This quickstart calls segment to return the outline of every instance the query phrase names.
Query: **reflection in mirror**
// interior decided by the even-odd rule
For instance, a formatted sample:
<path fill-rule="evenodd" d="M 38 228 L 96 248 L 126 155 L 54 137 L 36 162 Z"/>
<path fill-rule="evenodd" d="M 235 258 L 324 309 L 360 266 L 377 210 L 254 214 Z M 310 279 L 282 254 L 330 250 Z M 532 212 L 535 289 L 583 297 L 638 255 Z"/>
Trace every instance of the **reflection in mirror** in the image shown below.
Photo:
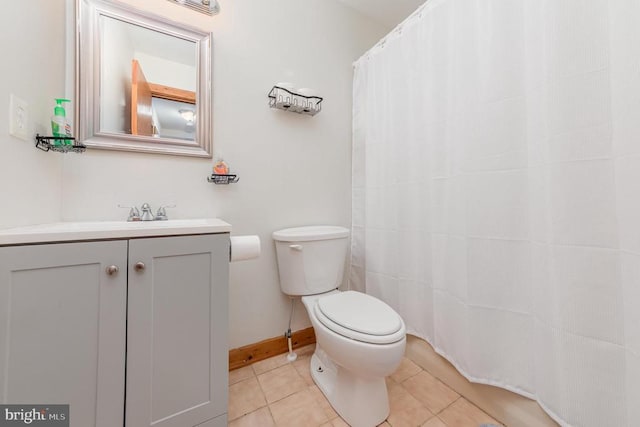
<path fill-rule="evenodd" d="M 153 97 L 152 99 L 153 119 L 153 124 L 152 135 L 162 138 L 174 138 L 188 140 L 193 140 L 195 131 L 196 117 L 194 105 L 182 102 Z"/>
<path fill-rule="evenodd" d="M 120 6 L 97 0 L 79 0 L 81 30 L 79 43 L 80 99 L 79 119 L 81 137 L 89 147 L 210 157 L 210 33 L 203 32 L 142 13 L 125 6 Z"/>
<path fill-rule="evenodd" d="M 196 85 L 196 48 L 195 43 L 105 16 L 101 16 L 101 49 L 104 59 L 101 64 L 100 131 L 139 135 L 158 135 L 151 130 L 161 128 L 157 120 L 161 117 L 179 116 L 178 109 L 184 108 L 181 103 L 155 102 L 151 86 L 159 86 L 173 88 L 177 91 L 188 91 L 195 95 Z M 142 115 L 149 114 L 149 106 L 150 112 L 148 129 L 138 129 L 133 126 L 140 107 Z M 186 139 L 195 140 L 194 125 L 191 132 Z M 171 131 L 158 136 L 170 137 Z M 146 120 L 140 120 L 136 122 L 139 126 Z M 173 115 L 171 109 L 172 105 L 176 108 Z M 162 106 L 161 113 L 156 109 Z M 192 104 L 191 109 L 196 109 Z"/>

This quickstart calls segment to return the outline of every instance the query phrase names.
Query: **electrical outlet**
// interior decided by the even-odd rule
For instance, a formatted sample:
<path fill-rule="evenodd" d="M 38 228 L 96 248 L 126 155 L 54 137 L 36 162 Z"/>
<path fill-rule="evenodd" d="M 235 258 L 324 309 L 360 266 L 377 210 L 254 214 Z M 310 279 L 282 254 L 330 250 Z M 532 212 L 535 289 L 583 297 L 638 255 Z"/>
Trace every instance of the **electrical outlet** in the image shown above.
<path fill-rule="evenodd" d="M 28 109 L 28 103 L 12 94 L 10 96 L 10 118 L 9 131 L 10 135 L 14 136 L 20 139 L 27 141 L 29 140 L 29 135 L 28 128 L 29 124 Z"/>

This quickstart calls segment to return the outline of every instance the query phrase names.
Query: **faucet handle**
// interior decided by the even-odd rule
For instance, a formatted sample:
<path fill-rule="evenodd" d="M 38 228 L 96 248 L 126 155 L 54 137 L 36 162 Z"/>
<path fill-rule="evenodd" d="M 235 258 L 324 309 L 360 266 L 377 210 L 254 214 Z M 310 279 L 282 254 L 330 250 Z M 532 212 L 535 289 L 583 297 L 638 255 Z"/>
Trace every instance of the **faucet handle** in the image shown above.
<path fill-rule="evenodd" d="M 167 214 L 166 211 L 167 208 L 174 208 L 177 206 L 174 204 L 170 205 L 160 206 L 157 211 L 156 215 L 155 220 L 168 220 Z"/>
<path fill-rule="evenodd" d="M 133 206 L 134 207 L 127 206 L 123 206 L 119 204 L 118 203 L 118 208 L 121 208 L 130 209 L 129 214 L 127 221 L 130 222 L 135 221 L 139 221 L 141 220 L 140 213 L 137 207 Z"/>

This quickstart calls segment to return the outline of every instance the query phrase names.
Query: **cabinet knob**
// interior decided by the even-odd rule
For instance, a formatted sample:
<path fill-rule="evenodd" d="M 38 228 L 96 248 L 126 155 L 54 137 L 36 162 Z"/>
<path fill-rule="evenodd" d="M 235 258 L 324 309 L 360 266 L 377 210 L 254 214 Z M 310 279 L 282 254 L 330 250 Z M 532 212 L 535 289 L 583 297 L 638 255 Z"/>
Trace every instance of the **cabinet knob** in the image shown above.
<path fill-rule="evenodd" d="M 142 262 L 137 262 L 134 266 L 135 271 L 140 272 L 144 271 L 146 267 L 144 263 Z"/>
<path fill-rule="evenodd" d="M 106 272 L 109 276 L 113 276 L 117 274 L 119 272 L 119 268 L 115 265 L 111 265 L 106 268 Z"/>

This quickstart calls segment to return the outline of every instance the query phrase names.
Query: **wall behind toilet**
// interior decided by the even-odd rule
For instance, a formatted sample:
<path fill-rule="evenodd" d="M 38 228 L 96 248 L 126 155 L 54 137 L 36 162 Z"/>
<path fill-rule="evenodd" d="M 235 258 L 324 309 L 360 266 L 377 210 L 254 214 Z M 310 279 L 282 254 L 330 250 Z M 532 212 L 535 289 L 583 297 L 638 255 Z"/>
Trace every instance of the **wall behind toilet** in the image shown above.
<path fill-rule="evenodd" d="M 223 156 L 240 178 L 238 185 L 218 186 L 206 182 L 213 160 L 108 151 L 90 150 L 81 155 L 62 155 L 38 152 L 29 144 L 1 135 L 0 172 L 3 210 L 0 227 L 55 221 L 124 220 L 128 211 L 117 208 L 117 204 L 178 204 L 168 214 L 174 218 L 220 217 L 233 225 L 233 234 L 258 234 L 262 241 L 262 256 L 256 260 L 231 264 L 230 299 L 230 347 L 237 347 L 282 334 L 288 322 L 290 301 L 281 294 L 271 232 L 280 228 L 318 223 L 350 226 L 351 117 L 352 63 L 388 30 L 333 0 L 278 0 L 266 2 L 249 0 L 221 0 L 221 13 L 213 18 L 163 0 L 126 0 L 131 5 L 213 32 L 213 88 L 214 154 Z M 42 127 L 48 124 L 54 98 L 64 91 L 64 29 L 44 21 L 52 14 L 58 23 L 63 19 L 65 0 L 56 0 L 32 6 L 19 2 L 5 7 L 3 23 L 30 34 L 23 48 L 12 48 L 13 57 L 19 58 L 19 67 L 2 70 L 0 117 L 6 117 L 9 90 L 28 98 Z M 267 93 L 277 81 L 290 81 L 301 87 L 317 88 L 325 99 L 322 112 L 314 118 L 268 109 Z M 298 304 L 293 330 L 310 326 L 303 308 Z M 44 71 L 36 66 L 49 60 L 52 65 Z M 36 22 L 26 30 L 16 22 Z"/>

